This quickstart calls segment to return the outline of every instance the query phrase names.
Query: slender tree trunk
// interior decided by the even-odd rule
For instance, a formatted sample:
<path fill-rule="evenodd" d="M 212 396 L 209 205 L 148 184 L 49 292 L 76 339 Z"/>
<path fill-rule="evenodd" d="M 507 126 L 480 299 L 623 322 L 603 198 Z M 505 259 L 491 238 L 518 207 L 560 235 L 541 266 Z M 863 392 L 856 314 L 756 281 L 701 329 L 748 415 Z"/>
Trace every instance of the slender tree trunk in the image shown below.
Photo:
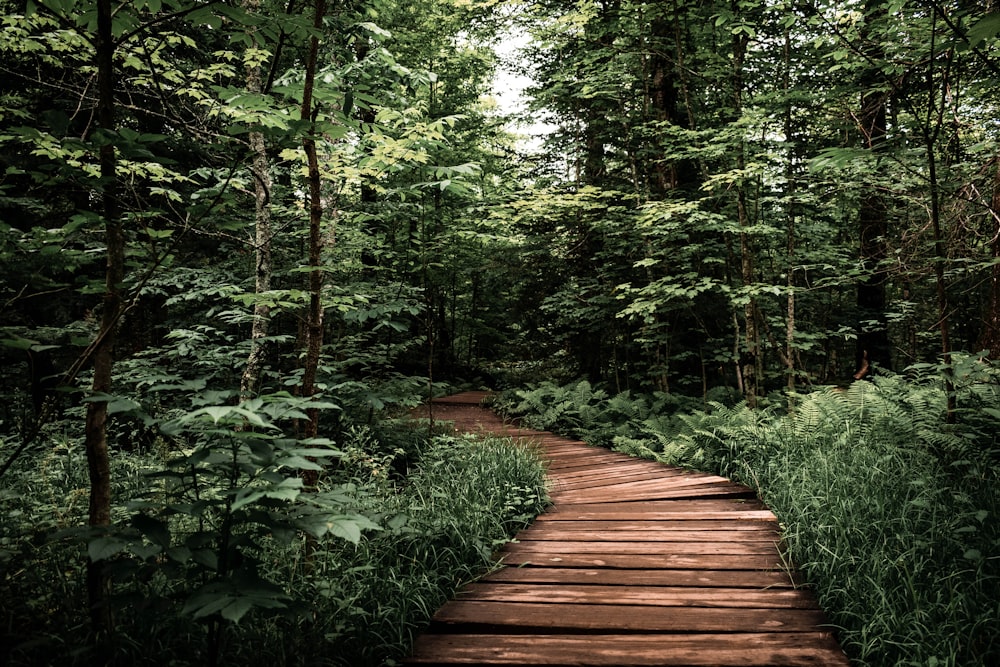
<path fill-rule="evenodd" d="M 783 90 L 785 94 L 784 134 L 785 140 L 789 147 L 785 166 L 786 188 L 785 196 L 787 200 L 786 219 L 787 244 L 786 249 L 786 339 L 785 343 L 786 387 L 789 394 L 789 407 L 791 407 L 791 394 L 796 390 L 795 363 L 795 333 L 796 329 L 795 310 L 795 284 L 796 222 L 797 207 L 795 202 L 796 190 L 794 158 L 795 149 L 794 145 L 795 131 L 793 123 L 793 104 L 790 96 L 791 88 L 791 43 L 790 30 L 786 28 L 784 36 L 783 57 L 784 62 L 783 75 Z"/>
<path fill-rule="evenodd" d="M 929 137 L 927 144 L 928 173 L 930 182 L 931 212 L 931 223 L 935 256 L 935 280 L 943 365 L 945 369 L 945 388 L 947 395 L 947 421 L 952 424 L 955 420 L 956 403 L 955 390 L 952 372 L 952 351 L 950 339 L 950 317 L 945 275 L 945 265 L 947 261 L 947 251 L 941 228 L 940 197 L 940 188 L 937 177 L 936 155 L 933 137 Z"/>
<path fill-rule="evenodd" d="M 94 394 L 109 394 L 112 388 L 113 354 L 116 339 L 116 329 L 122 305 L 121 284 L 124 277 L 124 239 L 119 209 L 116 152 L 110 136 L 105 136 L 100 146 L 101 204 L 105 227 L 106 259 L 105 287 L 100 328 L 94 354 L 94 373 L 92 387 Z M 89 513 L 88 524 L 95 528 L 109 527 L 111 523 L 111 484 L 110 461 L 106 430 L 107 401 L 97 400 L 87 404 L 85 423 L 85 446 L 90 484 Z M 98 77 L 98 132 L 115 133 L 114 53 L 116 48 L 112 32 L 112 6 L 110 0 L 98 0 L 98 12 L 96 54 Z M 102 563 L 89 560 L 87 566 L 87 585 L 92 629 L 99 640 L 107 636 L 114 624 L 109 598 L 110 582 Z"/>
<path fill-rule="evenodd" d="M 751 294 L 744 307 L 745 331 L 746 335 L 740 363 L 742 375 L 743 393 L 749 407 L 755 408 L 760 391 L 760 384 L 762 372 L 762 360 L 760 356 L 760 333 L 757 324 L 757 301 Z M 737 186 L 737 214 L 740 230 L 741 276 L 743 287 L 750 288 L 754 282 L 754 273 L 753 252 L 748 231 L 751 223 L 747 206 L 746 187 L 740 182 Z M 742 113 L 743 69 L 748 40 L 746 34 L 740 33 L 732 36 L 733 62 L 732 78 L 733 84 L 734 115 L 738 119 Z M 745 144 L 741 139 L 737 149 L 737 169 L 742 172 L 745 168 Z M 739 12 L 734 2 L 734 13 Z"/>
<path fill-rule="evenodd" d="M 308 283 L 310 298 L 306 326 L 306 353 L 301 391 L 304 397 L 315 395 L 315 386 L 323 342 L 323 325 L 321 251 L 323 246 L 322 229 L 323 208 L 320 170 L 314 129 L 311 128 L 302 142 L 307 159 L 309 215 L 309 241 L 308 252 L 310 269 Z M 311 37 L 305 70 L 305 78 L 301 110 L 301 116 L 304 121 L 314 120 L 313 93 L 318 62 L 319 37 L 326 11 L 326 0 L 315 0 L 314 33 Z M 309 417 L 304 435 L 310 439 L 318 434 L 318 410 L 312 407 L 308 412 Z"/>
<path fill-rule="evenodd" d="M 957 409 L 952 364 L 952 351 L 950 337 L 950 316 L 945 273 L 948 252 L 942 231 L 940 206 L 941 194 L 937 171 L 936 144 L 944 123 L 945 104 L 949 93 L 949 74 L 953 54 L 949 51 L 941 85 L 942 91 L 938 100 L 934 76 L 934 68 L 938 12 L 935 8 L 931 37 L 931 53 L 927 73 L 927 117 L 923 127 L 928 171 L 931 222 L 935 259 L 935 279 L 945 387 L 946 394 L 947 422 L 954 423 Z"/>
<path fill-rule="evenodd" d="M 244 400 L 252 397 L 258 387 L 266 349 L 264 341 L 268 334 L 271 308 L 260 297 L 271 289 L 272 263 L 271 191 L 270 163 L 263 134 L 253 130 L 248 136 L 252 157 L 251 172 L 254 180 L 255 202 L 255 294 L 259 297 L 254 307 L 251 335 L 251 348 L 241 380 L 240 396 Z M 262 69 L 260 65 L 249 64 L 246 71 L 248 92 L 258 94 L 263 92 Z M 245 0 L 243 7 L 250 14 L 256 13 L 260 6 L 259 0 Z"/>

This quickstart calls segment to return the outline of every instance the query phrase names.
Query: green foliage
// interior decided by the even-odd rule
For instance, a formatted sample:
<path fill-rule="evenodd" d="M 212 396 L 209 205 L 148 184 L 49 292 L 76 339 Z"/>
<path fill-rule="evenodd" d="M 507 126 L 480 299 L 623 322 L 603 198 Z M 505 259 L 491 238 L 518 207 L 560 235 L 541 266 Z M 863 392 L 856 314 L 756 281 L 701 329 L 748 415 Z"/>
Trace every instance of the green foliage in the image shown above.
<path fill-rule="evenodd" d="M 183 450 L 116 457 L 117 530 L 81 543 L 75 517 L 83 501 L 82 454 L 67 443 L 43 456 L 41 470 L 19 465 L 3 489 L 0 525 L 0 590 L 9 602 L 4 609 L 6 664 L 90 664 L 83 622 L 81 548 L 105 562 L 111 574 L 119 626 L 114 648 L 127 664 L 203 664 L 212 625 L 221 623 L 220 650 L 223 659 L 249 665 L 298 664 L 376 665 L 405 655 L 414 636 L 455 589 L 492 565 L 491 553 L 540 511 L 545 501 L 542 466 L 530 452 L 503 440 L 439 437 L 429 443 L 410 428 L 396 429 L 395 440 L 417 442 L 407 475 L 388 477 L 383 468 L 349 460 L 353 453 L 378 447 L 369 431 L 357 430 L 342 444 L 346 465 L 324 477 L 316 491 L 303 488 L 298 473 L 337 452 L 322 443 L 303 443 L 267 434 L 275 418 L 293 418 L 306 402 L 273 396 L 250 404 L 205 406 L 174 420 L 169 438 L 183 439 Z M 257 428 L 243 431 L 248 418 Z M 165 471 L 157 457 L 169 459 Z"/>
<path fill-rule="evenodd" d="M 450 553 L 459 534 L 402 507 L 428 443 L 388 419 L 419 403 L 443 377 L 458 383 L 480 377 L 508 386 L 587 378 L 568 387 L 544 383 L 508 399 L 511 410 L 536 412 L 533 423 L 625 451 L 756 480 L 777 478 L 774 460 L 798 470 L 824 465 L 803 442 L 832 453 L 831 489 L 850 464 L 866 468 L 852 494 L 878 487 L 880 463 L 948 492 L 922 492 L 934 508 L 968 488 L 992 479 L 998 397 L 993 369 L 967 353 L 939 365 L 938 323 L 953 311 L 952 347 L 998 351 L 987 335 L 997 303 L 986 290 L 996 269 L 996 223 L 991 211 L 997 143 L 993 53 L 998 20 L 983 7 L 928 9 L 915 2 L 819 3 L 804 7 L 752 3 L 545 2 L 512 9 L 536 40 L 524 68 L 534 75 L 532 115 L 559 126 L 534 157 L 512 140 L 488 98 L 497 58 L 486 45 L 509 14 L 503 2 L 347 2 L 316 32 L 297 6 L 145 0 L 120 4 L 113 13 L 116 129 L 95 132 L 94 3 L 48 0 L 4 3 L 0 32 L 5 84 L 0 96 L 0 366 L 0 452 L 24 451 L 4 482 L 0 560 L 9 565 L 13 617 L 37 620 L 43 642 L 66 633 L 65 654 L 83 645 L 70 606 L 80 605 L 81 561 L 89 556 L 108 566 L 122 614 L 136 613 L 137 626 L 123 629 L 122 645 L 182 637 L 161 661 L 190 659 L 204 645 L 240 661 L 266 632 L 275 662 L 334 636 L 346 638 L 359 661 L 376 660 L 356 626 L 382 627 L 347 587 L 325 596 L 315 573 L 348 572 L 381 596 L 393 585 L 424 591 L 403 569 L 373 577 L 364 545 L 431 534 L 434 548 L 404 544 L 409 557 Z M 86 396 L 86 350 L 101 318 L 105 251 L 98 154 L 113 147 L 127 260 L 113 396 Z M 748 353 L 760 360 L 763 389 L 835 382 L 853 374 L 856 340 L 871 328 L 886 330 L 913 383 L 887 375 L 845 391 L 789 396 L 793 414 L 748 411 L 733 398 Z M 320 155 L 323 201 L 320 302 L 324 331 L 315 403 L 294 396 L 302 381 L 303 316 L 313 296 L 306 285 L 303 137 L 312 127 Z M 109 400 L 116 505 L 113 531 L 79 534 L 88 484 L 77 446 L 84 401 Z M 885 210 L 884 258 L 859 264 L 860 221 L 874 193 Z M 301 120 L 303 46 L 315 35 L 321 47 L 315 118 Z M 267 311 L 261 372 L 238 403 L 255 306 Z M 267 209 L 272 225 L 270 288 L 255 288 L 258 205 Z M 885 145 L 870 150 L 861 102 L 892 99 Z M 990 523 L 960 503 L 942 529 L 977 539 Z M 858 303 L 858 287 L 885 278 L 887 306 L 871 313 Z M 537 502 L 531 486 L 512 482 L 481 503 Z M 990 545 L 976 542 L 965 551 L 988 583 L 994 575 Z M 299 442 L 297 423 L 318 407 L 323 441 Z M 927 241 L 927 212 L 940 208 L 945 253 Z M 954 384 L 955 425 L 942 421 L 942 374 Z M 306 622 L 301 600 L 330 599 L 324 622 Z M 477 537 L 454 550 L 482 555 L 494 538 Z M 947 306 L 938 312 L 933 284 L 940 267 Z M 442 458 L 466 459 L 465 445 L 440 449 Z M 430 456 L 428 466 L 471 477 Z M 860 656 L 888 649 L 858 641 Z M 301 480 L 332 471 L 314 490 Z"/>
<path fill-rule="evenodd" d="M 317 591 L 332 608 L 320 624 L 336 656 L 331 663 L 339 665 L 376 665 L 405 656 L 411 641 L 426 625 L 433 613 L 461 586 L 493 566 L 492 553 L 544 508 L 545 498 L 542 469 L 532 454 L 503 440 L 439 437 L 420 460 L 416 471 L 401 489 L 389 487 L 367 498 L 364 507 L 379 516 L 386 529 L 363 539 L 356 548 L 331 551 L 317 555 Z"/>
<path fill-rule="evenodd" d="M 505 391 L 498 400 L 498 408 L 508 415 L 521 418 L 526 425 L 542 430 L 550 430 L 580 439 L 597 446 L 609 446 L 620 439 L 639 438 L 646 436 L 652 425 L 682 409 L 688 409 L 697 402 L 674 395 L 659 393 L 647 396 L 634 395 L 627 391 L 612 395 L 584 380 L 561 387 L 548 381 L 530 389 Z"/>

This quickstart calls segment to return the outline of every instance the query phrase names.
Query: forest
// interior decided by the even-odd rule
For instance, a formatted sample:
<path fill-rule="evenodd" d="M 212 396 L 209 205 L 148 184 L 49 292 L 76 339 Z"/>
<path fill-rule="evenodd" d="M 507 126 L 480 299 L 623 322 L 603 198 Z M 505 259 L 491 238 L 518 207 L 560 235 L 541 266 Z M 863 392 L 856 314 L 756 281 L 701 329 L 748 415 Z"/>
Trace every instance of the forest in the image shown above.
<path fill-rule="evenodd" d="M 410 412 L 430 398 L 466 389 L 494 389 L 497 409 L 524 422 L 638 456 L 728 476 L 756 489 L 782 521 L 789 555 L 814 589 L 854 665 L 963 666 L 1000 663 L 1000 6 L 985 0 L 283 0 L 0 0 L 0 579 L 0 664 L 393 665 L 451 592 L 490 566 L 490 553 L 546 506 L 544 468 L 526 452 L 497 439 L 468 437 Z M 498 103 L 498 91 L 517 74 L 529 81 L 520 108 Z"/>

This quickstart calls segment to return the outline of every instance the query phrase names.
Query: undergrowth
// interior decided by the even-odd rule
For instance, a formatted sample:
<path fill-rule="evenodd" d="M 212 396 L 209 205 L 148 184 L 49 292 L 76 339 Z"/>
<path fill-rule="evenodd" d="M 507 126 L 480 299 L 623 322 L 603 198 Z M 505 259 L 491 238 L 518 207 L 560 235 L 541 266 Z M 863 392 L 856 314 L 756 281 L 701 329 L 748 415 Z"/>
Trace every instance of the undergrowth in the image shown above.
<path fill-rule="evenodd" d="M 275 605 L 260 605 L 225 626 L 219 663 L 247 665 L 386 665 L 406 655 L 413 638 L 428 622 L 431 615 L 457 588 L 492 567 L 492 552 L 540 511 L 545 501 L 543 470 L 534 455 L 501 439 L 443 436 L 416 445 L 412 434 L 387 444 L 371 429 L 354 429 L 342 446 L 345 453 L 337 472 L 324 479 L 320 493 L 338 499 L 340 511 L 356 517 L 349 540 L 331 531 L 320 537 L 267 535 L 238 553 L 254 560 L 259 581 L 244 582 L 246 597 L 264 585 Z M 87 545 L 70 536 L 86 512 L 86 467 L 82 453 L 66 440 L 54 442 L 47 452 L 5 477 L 0 499 L 0 595 L 3 601 L 0 663 L 12 665 L 92 665 L 83 566 Z M 173 550 L 145 559 L 125 550 L 111 559 L 118 574 L 113 581 L 117 628 L 111 642 L 113 663 L 135 665 L 209 665 L 205 639 L 213 615 L 193 613 L 191 603 L 204 575 L 176 565 Z M 150 491 L 149 472 L 163 468 L 155 452 L 116 455 L 116 498 L 134 498 Z M 399 449 L 409 449 L 407 470 L 398 466 Z M 130 547 L 143 556 L 149 540 Z M 129 514 L 121 502 L 117 518 L 125 522 Z"/>
<path fill-rule="evenodd" d="M 702 410 L 678 400 L 670 407 L 660 398 L 610 397 L 583 382 L 565 389 L 547 385 L 506 395 L 504 404 L 510 414 L 522 413 L 529 423 L 584 438 L 588 432 L 601 433 L 600 442 L 631 454 L 728 476 L 757 490 L 782 523 L 789 556 L 811 584 L 854 665 L 955 666 L 1000 664 L 1000 433 L 1000 384 L 997 369 L 972 363 L 957 380 L 959 413 L 952 424 L 946 418 L 943 384 L 935 377 L 880 377 L 842 389 L 827 389 L 796 397 L 794 403 L 755 411 L 740 403 L 710 401 Z M 631 412 L 617 405 L 629 399 L 636 402 Z M 597 426 L 588 419 L 610 420 Z"/>

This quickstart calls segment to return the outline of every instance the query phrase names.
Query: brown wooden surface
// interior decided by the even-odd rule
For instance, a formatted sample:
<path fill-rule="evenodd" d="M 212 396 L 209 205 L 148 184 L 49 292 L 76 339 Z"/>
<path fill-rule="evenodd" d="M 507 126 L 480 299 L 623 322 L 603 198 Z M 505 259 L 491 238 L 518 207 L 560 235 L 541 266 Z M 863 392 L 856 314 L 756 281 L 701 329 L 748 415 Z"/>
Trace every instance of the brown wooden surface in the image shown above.
<path fill-rule="evenodd" d="M 429 629 L 417 641 L 407 663 L 426 665 L 848 665 L 810 591 L 797 586 L 798 577 L 783 557 L 776 518 L 749 489 L 717 476 L 681 470 L 502 422 L 483 406 L 486 392 L 470 392 L 433 401 L 427 409 L 431 417 L 454 422 L 456 431 L 501 433 L 537 450 L 547 463 L 552 507 L 496 554 L 503 567 L 470 584 L 436 613 Z"/>

